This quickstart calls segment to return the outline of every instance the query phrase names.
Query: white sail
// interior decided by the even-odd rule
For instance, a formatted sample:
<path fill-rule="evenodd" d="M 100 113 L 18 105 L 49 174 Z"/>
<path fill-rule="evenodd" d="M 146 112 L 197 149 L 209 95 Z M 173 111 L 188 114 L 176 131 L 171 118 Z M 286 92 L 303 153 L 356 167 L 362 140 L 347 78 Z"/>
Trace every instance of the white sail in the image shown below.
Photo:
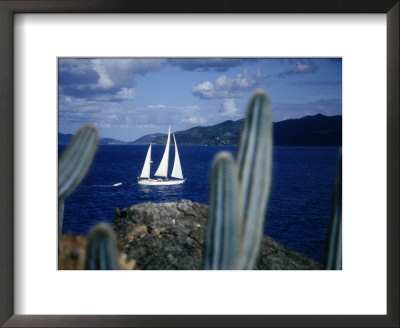
<path fill-rule="evenodd" d="M 148 149 L 144 164 L 140 177 L 143 178 L 150 178 L 150 174 L 151 156 L 151 143 Z"/>
<path fill-rule="evenodd" d="M 168 172 L 169 151 L 170 145 L 170 135 L 171 127 L 169 127 L 167 142 L 165 150 L 160 164 L 155 174 L 155 176 L 158 176 L 167 178 Z"/>
<path fill-rule="evenodd" d="M 175 155 L 174 164 L 171 176 L 179 179 L 183 179 L 182 169 L 181 166 L 178 150 L 176 140 L 174 134 L 173 135 L 175 147 Z"/>

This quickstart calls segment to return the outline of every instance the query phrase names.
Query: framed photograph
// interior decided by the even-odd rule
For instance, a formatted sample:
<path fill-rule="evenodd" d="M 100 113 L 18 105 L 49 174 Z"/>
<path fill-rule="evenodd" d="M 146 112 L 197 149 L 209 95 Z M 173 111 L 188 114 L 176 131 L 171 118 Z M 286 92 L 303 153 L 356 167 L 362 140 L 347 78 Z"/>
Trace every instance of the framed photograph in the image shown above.
<path fill-rule="evenodd" d="M 328 230 L 332 209 L 334 186 L 341 146 L 342 128 L 342 58 L 180 58 L 114 58 L 69 58 L 58 58 L 58 123 L 59 191 L 59 200 L 64 211 L 60 216 L 59 269 L 107 269 L 99 262 L 110 263 L 109 269 L 116 269 L 119 257 L 128 259 L 135 269 L 146 270 L 252 269 L 271 270 L 308 270 L 324 268 Z M 267 140 L 269 129 L 273 129 L 271 145 L 266 144 L 254 151 L 263 163 L 260 167 L 248 164 L 257 180 L 266 177 L 260 186 L 236 180 L 230 181 L 253 194 L 252 200 L 263 213 L 245 220 L 250 224 L 258 222 L 261 239 L 252 246 L 254 250 L 261 249 L 255 258 L 237 246 L 239 238 L 233 238 L 228 258 L 217 255 L 213 226 L 218 226 L 220 215 L 213 214 L 220 206 L 214 199 L 224 196 L 217 192 L 218 173 L 210 179 L 210 171 L 218 172 L 218 155 L 229 161 L 241 153 L 252 163 L 251 149 L 258 143 L 244 143 L 246 132 L 241 132 L 248 124 L 250 136 L 257 128 L 243 121 L 252 116 L 253 106 L 245 107 L 255 99 L 265 105 L 258 115 L 260 121 L 270 109 L 270 124 L 265 117 L 259 140 Z M 101 261 L 91 255 L 98 253 L 89 246 L 100 231 L 117 241 L 119 252 L 112 248 L 114 259 Z M 249 203 L 235 210 L 235 204 L 245 202 L 240 195 L 232 194 L 232 202 L 227 205 L 232 212 L 228 217 L 235 232 L 244 220 L 238 212 L 254 207 Z M 67 186 L 76 186 L 71 180 L 84 174 L 75 174 L 75 168 L 87 168 L 75 162 L 91 161 L 89 156 L 94 156 L 88 174 L 76 189 L 67 192 Z M 83 133 L 93 134 L 81 156 L 74 158 L 72 151 Z M 336 265 L 327 265 L 331 269 L 341 269 L 341 252 L 334 250 L 330 254 L 338 259 Z M 235 262 L 241 256 L 249 259 L 247 264 Z M 71 253 L 84 255 L 71 259 Z M 96 152 L 95 133 L 99 138 Z"/>
<path fill-rule="evenodd" d="M 332 326 L 398 326 L 398 193 L 399 113 L 398 90 L 399 2 L 357 1 L 339 5 L 334 2 L 310 2 L 306 4 L 294 0 L 278 3 L 239 2 L 190 4 L 154 1 L 147 3 L 110 1 L 79 3 L 64 1 L 1 1 L 1 77 L 1 233 L 0 322 L 6 326 L 166 326 Z M 244 247 L 251 215 L 258 206 L 264 214 L 263 198 L 270 190 L 267 217 L 262 229 L 271 239 L 248 238 L 249 242 L 264 247 L 259 258 Z M 231 235 L 239 235 L 241 243 L 220 244 L 218 235 L 223 209 L 228 213 Z M 330 238 L 341 240 L 333 247 L 336 260 L 327 265 L 325 242 Z M 341 193 L 340 216 L 331 210 L 333 185 Z M 329 217 L 340 218 L 340 228 L 331 228 L 331 237 L 320 238 L 330 225 Z M 343 179 L 335 180 L 338 152 L 343 153 Z M 247 167 L 249 153 L 265 164 Z M 245 181 L 248 171 L 261 178 L 248 186 Z M 258 127 L 273 126 L 273 140 Z M 148 217 L 156 205 L 162 219 Z M 267 163 L 273 145 L 273 172 Z M 234 184 L 222 190 L 219 180 Z M 108 251 L 98 250 L 104 241 Z M 275 183 L 269 188 L 269 173 Z M 221 199 L 228 204 L 220 209 Z"/>

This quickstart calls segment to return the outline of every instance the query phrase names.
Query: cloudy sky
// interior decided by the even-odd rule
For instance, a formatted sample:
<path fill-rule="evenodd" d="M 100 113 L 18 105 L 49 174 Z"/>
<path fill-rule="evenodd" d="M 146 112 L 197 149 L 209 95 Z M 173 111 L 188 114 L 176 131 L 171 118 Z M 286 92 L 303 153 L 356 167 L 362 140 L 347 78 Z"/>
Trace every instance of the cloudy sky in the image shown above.
<path fill-rule="evenodd" d="M 252 58 L 246 59 L 233 58 L 227 59 L 190 59 L 176 58 L 172 59 L 90 58 L 79 59 L 61 58 L 58 64 L 58 107 L 59 133 L 75 133 L 81 125 L 91 123 L 97 126 L 101 137 L 108 137 L 128 141 L 132 141 L 144 135 L 157 132 L 166 133 L 170 124 L 174 132 L 200 125 L 204 126 L 217 124 L 229 119 L 236 120 L 244 117 L 245 109 L 250 96 L 257 89 L 264 89 L 269 95 L 272 103 L 274 122 L 321 113 L 327 115 L 337 115 L 342 113 L 342 59 L 313 58 L 267 59 Z"/>

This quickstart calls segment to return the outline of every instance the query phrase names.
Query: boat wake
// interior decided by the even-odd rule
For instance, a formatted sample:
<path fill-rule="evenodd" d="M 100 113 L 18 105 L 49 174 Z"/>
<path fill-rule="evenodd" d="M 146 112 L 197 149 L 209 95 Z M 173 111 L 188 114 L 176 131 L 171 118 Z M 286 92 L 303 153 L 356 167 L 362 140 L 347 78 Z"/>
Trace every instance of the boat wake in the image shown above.
<path fill-rule="evenodd" d="M 104 188 L 117 187 L 122 185 L 124 183 L 120 182 L 117 182 L 119 183 L 109 184 L 102 184 L 88 185 L 85 186 L 84 184 L 82 187 L 86 187 L 90 188 L 94 187 L 99 188 Z"/>

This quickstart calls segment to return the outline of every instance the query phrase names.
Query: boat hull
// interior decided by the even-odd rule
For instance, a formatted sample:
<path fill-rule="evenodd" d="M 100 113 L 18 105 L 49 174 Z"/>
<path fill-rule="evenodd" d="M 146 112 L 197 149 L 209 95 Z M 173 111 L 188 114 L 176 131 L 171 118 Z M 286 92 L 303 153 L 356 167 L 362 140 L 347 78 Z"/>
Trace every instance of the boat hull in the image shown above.
<path fill-rule="evenodd" d="M 140 179 L 142 180 L 138 180 L 138 184 L 145 185 L 159 186 L 168 185 L 176 185 L 184 183 L 186 179 L 172 180 L 167 180 L 149 179 Z"/>

